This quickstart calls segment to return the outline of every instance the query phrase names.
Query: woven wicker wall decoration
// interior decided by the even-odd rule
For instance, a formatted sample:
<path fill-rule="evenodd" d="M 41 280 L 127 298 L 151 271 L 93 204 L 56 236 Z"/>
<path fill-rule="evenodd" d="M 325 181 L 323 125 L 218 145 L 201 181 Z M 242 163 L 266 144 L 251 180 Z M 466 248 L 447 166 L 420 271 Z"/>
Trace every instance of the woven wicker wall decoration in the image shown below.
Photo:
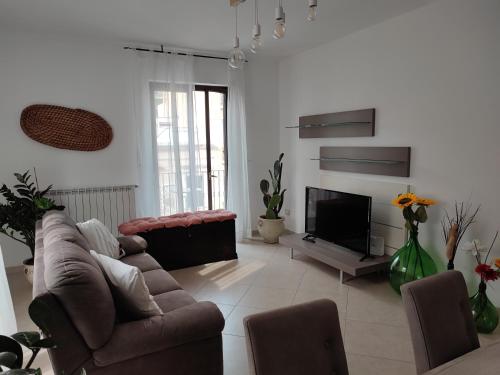
<path fill-rule="evenodd" d="M 80 151 L 97 151 L 105 148 L 111 143 L 113 136 L 113 131 L 111 127 L 102 117 L 89 111 L 50 105 L 32 105 L 25 108 L 22 113 L 20 122 L 22 129 L 26 135 L 36 141 L 56 148 Z"/>

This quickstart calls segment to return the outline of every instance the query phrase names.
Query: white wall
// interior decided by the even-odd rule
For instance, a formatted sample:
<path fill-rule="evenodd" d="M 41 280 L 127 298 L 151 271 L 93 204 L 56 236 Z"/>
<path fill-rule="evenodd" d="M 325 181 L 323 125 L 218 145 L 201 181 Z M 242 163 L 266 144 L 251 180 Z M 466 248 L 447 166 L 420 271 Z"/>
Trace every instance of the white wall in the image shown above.
<path fill-rule="evenodd" d="M 1 31 L 0 39 L 0 182 L 11 185 L 16 183 L 12 173 L 36 167 L 41 186 L 52 184 L 58 188 L 138 184 L 136 166 L 135 131 L 131 117 L 127 53 L 120 43 L 67 38 L 63 35 L 42 35 L 27 33 Z M 113 126 L 114 138 L 110 146 L 102 151 L 87 153 L 56 149 L 38 143 L 25 136 L 19 125 L 20 112 L 28 105 L 37 103 L 52 104 L 87 109 L 104 117 Z M 261 137 L 258 133 L 266 131 L 265 126 L 274 127 L 273 140 L 267 135 L 263 144 L 267 147 L 273 145 L 278 150 L 279 137 L 275 124 L 269 124 L 265 119 L 273 109 L 277 120 L 277 63 L 258 60 L 254 67 L 250 64 L 247 75 L 249 96 L 247 105 L 249 114 L 248 138 L 251 150 Z M 197 82 L 207 84 L 227 84 L 226 63 L 218 61 L 203 60 L 195 63 L 195 74 Z M 30 254 L 24 247 L 2 235 L 0 241 L 3 246 L 6 266 L 12 266 L 18 264 Z M 264 153 L 251 154 L 250 176 L 252 200 L 258 187 L 252 185 L 256 177 L 256 171 L 267 157 Z M 267 69 L 274 69 L 274 74 L 269 73 Z M 270 94 L 274 95 L 269 100 L 265 99 Z"/>
<path fill-rule="evenodd" d="M 268 178 L 268 169 L 272 168 L 274 162 L 280 154 L 278 118 L 279 114 L 278 87 L 278 63 L 272 60 L 253 58 L 246 69 L 247 119 L 247 136 L 249 168 L 250 202 L 252 217 L 252 228 L 256 228 L 257 217 L 265 212 L 259 185 L 261 178 Z"/>
<path fill-rule="evenodd" d="M 444 258 L 439 222 L 443 209 L 457 200 L 470 200 L 474 204 L 482 204 L 480 220 L 470 235 L 489 242 L 500 225 L 500 201 L 498 197 L 500 182 L 500 121 L 498 109 L 500 102 L 500 3 L 495 0 L 441 0 L 325 45 L 283 60 L 279 67 L 280 129 L 280 148 L 288 155 L 285 172 L 290 193 L 286 205 L 292 212 L 287 221 L 290 230 L 304 231 L 304 186 L 319 184 L 319 166 L 308 159 L 319 156 L 319 146 L 412 146 L 411 179 L 374 178 L 412 183 L 419 194 L 437 199 L 441 205 L 429 210 L 431 218 L 422 231 L 423 244 L 438 258 Z M 377 111 L 375 138 L 359 138 L 308 140 L 298 140 L 298 130 L 283 129 L 287 124 L 296 124 L 300 115 L 332 112 L 375 107 Z M 458 265 L 470 275 L 470 264 L 466 264 L 466 254 L 458 255 Z M 500 290 L 497 286 L 495 301 L 500 304 Z M 500 242 L 497 242 L 496 255 L 500 258 Z"/>

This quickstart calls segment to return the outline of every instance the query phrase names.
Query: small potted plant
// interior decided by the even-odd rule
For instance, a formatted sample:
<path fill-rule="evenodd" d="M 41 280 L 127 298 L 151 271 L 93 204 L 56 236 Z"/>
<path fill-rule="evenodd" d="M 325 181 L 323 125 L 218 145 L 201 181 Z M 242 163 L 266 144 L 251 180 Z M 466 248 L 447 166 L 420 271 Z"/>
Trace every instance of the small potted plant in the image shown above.
<path fill-rule="evenodd" d="M 494 331 L 498 325 L 499 321 L 499 317 L 497 309 L 489 299 L 486 293 L 488 283 L 500 279 L 500 259 L 496 259 L 491 265 L 489 261 L 490 254 L 498 236 L 497 232 L 489 248 L 482 246 L 479 240 L 474 240 L 470 243 L 466 243 L 462 250 L 471 252 L 475 259 L 477 264 L 474 270 L 476 274 L 480 276 L 480 281 L 477 293 L 470 298 L 471 307 L 474 320 L 478 332 L 483 333 L 490 333 Z M 486 254 L 483 259 L 482 253 Z"/>
<path fill-rule="evenodd" d="M 283 206 L 286 189 L 281 190 L 281 181 L 283 164 L 282 160 L 285 154 L 281 153 L 278 159 L 274 162 L 273 171 L 269 170 L 269 174 L 271 179 L 271 183 L 265 179 L 261 180 L 260 184 L 260 188 L 263 194 L 263 201 L 266 208 L 266 213 L 258 218 L 258 231 L 266 243 L 277 243 L 280 235 L 284 232 L 284 218 L 279 217 L 279 214 Z M 272 185 L 272 192 L 269 191 Z"/>
<path fill-rule="evenodd" d="M 15 173 L 18 184 L 14 185 L 12 190 L 4 184 L 0 189 L 0 195 L 5 202 L 0 204 L 0 232 L 14 240 L 21 243 L 29 248 L 31 253 L 31 258 L 27 259 L 23 262 L 25 269 L 25 274 L 29 282 L 32 283 L 35 246 L 35 229 L 36 221 L 42 218 L 47 211 L 54 210 L 63 210 L 65 206 L 57 206 L 54 201 L 46 197 L 52 186 L 52 185 L 41 191 L 39 189 L 35 170 L 35 181 L 34 183 L 28 170 L 23 174 Z"/>

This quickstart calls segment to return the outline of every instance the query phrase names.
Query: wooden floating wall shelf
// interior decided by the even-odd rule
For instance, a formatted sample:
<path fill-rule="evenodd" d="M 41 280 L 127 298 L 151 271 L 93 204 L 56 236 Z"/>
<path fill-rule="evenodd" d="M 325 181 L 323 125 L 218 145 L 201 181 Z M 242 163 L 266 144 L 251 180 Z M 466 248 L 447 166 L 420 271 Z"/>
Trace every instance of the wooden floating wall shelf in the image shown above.
<path fill-rule="evenodd" d="M 324 170 L 339 171 L 357 173 L 382 175 L 402 177 L 410 177 L 411 147 L 320 147 L 320 155 L 319 159 L 310 159 L 320 161 L 320 169 Z"/>
<path fill-rule="evenodd" d="M 286 127 L 289 128 L 299 128 L 299 138 L 322 138 L 345 137 L 371 137 L 375 135 L 375 109 L 368 109 L 340 112 L 326 114 L 306 116 L 299 117 L 299 125 Z"/>

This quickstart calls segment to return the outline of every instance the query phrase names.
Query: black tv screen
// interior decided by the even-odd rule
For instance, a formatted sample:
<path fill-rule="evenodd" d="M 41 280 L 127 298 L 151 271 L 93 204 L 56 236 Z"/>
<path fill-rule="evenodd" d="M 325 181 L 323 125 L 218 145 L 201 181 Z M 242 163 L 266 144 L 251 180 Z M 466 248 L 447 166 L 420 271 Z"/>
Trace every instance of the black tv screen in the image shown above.
<path fill-rule="evenodd" d="M 310 235 L 336 244 L 354 251 L 369 255 L 370 247 L 371 197 L 310 187 L 306 187 L 306 226 L 305 231 Z"/>

